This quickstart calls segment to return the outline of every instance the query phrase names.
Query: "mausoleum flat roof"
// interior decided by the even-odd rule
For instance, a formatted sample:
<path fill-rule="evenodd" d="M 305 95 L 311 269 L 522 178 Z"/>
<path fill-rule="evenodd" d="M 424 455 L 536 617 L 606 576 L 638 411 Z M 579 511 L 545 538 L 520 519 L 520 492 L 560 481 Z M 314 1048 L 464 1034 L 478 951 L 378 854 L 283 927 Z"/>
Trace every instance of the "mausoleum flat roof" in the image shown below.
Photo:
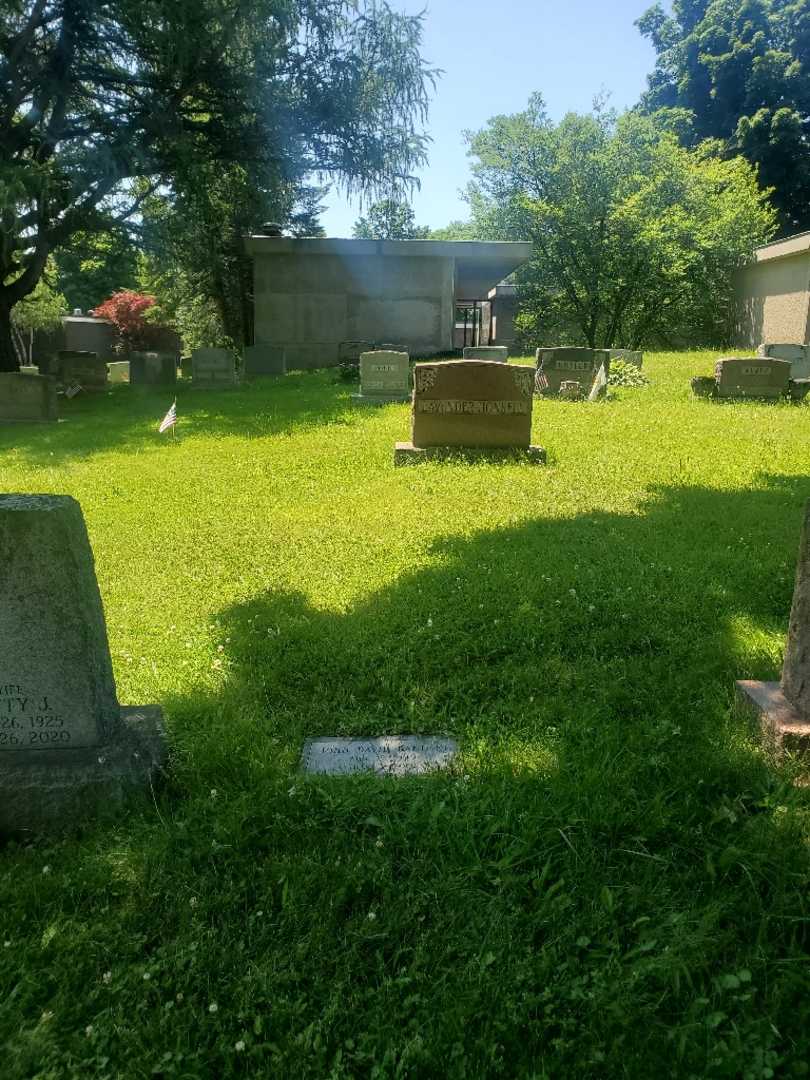
<path fill-rule="evenodd" d="M 757 262 L 764 262 L 804 253 L 810 250 L 810 230 L 770 242 L 756 249 L 755 258 Z"/>
<path fill-rule="evenodd" d="M 378 240 L 331 238 L 298 238 L 261 235 L 252 235 L 245 238 L 245 253 L 255 256 L 288 255 L 336 255 L 346 257 L 370 256 L 451 258 L 455 260 L 456 276 L 456 295 L 467 299 L 484 298 L 492 286 L 506 277 L 533 256 L 533 245 L 529 242 L 500 241 Z"/>

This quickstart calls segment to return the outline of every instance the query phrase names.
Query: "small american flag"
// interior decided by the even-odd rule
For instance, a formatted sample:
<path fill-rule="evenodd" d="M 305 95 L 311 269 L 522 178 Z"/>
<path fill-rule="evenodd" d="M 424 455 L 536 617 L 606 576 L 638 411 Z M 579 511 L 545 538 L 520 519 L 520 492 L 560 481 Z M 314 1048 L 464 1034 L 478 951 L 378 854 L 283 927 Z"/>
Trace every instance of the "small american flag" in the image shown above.
<path fill-rule="evenodd" d="M 537 392 L 541 392 L 549 388 L 548 378 L 542 369 L 537 369 L 535 377 L 535 389 Z"/>
<path fill-rule="evenodd" d="M 75 383 L 67 387 L 64 392 L 65 396 L 69 399 L 71 399 L 77 395 L 82 389 L 81 384 Z"/>
<path fill-rule="evenodd" d="M 159 433 L 163 433 L 174 426 L 177 422 L 176 399 L 159 425 Z"/>

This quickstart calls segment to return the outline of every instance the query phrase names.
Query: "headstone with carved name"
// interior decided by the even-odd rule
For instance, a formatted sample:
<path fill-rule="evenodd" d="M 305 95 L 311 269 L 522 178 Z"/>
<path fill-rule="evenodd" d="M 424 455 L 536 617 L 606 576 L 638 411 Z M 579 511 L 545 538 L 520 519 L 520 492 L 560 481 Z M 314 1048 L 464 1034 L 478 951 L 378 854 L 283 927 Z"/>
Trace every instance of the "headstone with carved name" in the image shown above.
<path fill-rule="evenodd" d="M 504 346 L 467 346 L 463 348 L 463 359 L 472 359 L 489 360 L 506 363 L 508 358 L 508 348 Z"/>
<path fill-rule="evenodd" d="M 58 351 L 58 378 L 64 387 L 80 386 L 82 390 L 89 393 L 106 391 L 108 387 L 108 372 L 106 360 L 94 352 L 86 351 Z"/>
<path fill-rule="evenodd" d="M 497 452 L 507 455 L 517 454 L 537 463 L 545 461 L 545 451 L 540 447 L 531 445 L 531 432 L 534 372 L 531 367 L 505 364 L 493 361 L 462 360 L 417 364 L 414 370 L 414 388 L 412 410 L 412 439 L 410 443 L 396 443 L 394 464 L 402 464 L 433 457 L 441 457 L 459 450 Z"/>
<path fill-rule="evenodd" d="M 422 775 L 449 766 L 457 752 L 457 745 L 454 739 L 435 736 L 400 735 L 392 736 L 349 738 L 345 737 L 326 737 L 309 740 L 305 743 L 302 759 L 303 770 L 308 773 L 335 775 L 348 775 L 364 772 L 372 772 L 381 776 Z"/>
<path fill-rule="evenodd" d="M 159 707 L 121 707 L 117 700 L 104 616 L 87 533 L 79 504 L 69 496 L 35 495 L 0 495 L 0 716 L 0 833 L 19 833 L 68 827 L 81 815 L 120 801 L 129 786 L 146 786 L 165 755 Z"/>
<path fill-rule="evenodd" d="M 57 404 L 57 392 L 55 380 L 44 375 L 21 373 L 0 373 L 0 423 L 37 422 L 57 421 L 58 417 Z"/>
<path fill-rule="evenodd" d="M 410 397 L 411 389 L 410 363 L 408 353 L 388 350 L 364 351 L 360 357 L 360 393 L 352 396 L 353 400 L 359 403 L 378 404 L 407 401 Z"/>
<path fill-rule="evenodd" d="M 715 368 L 716 395 L 721 398 L 744 397 L 774 399 L 786 396 L 789 392 L 791 365 L 789 361 L 765 357 L 723 358 L 717 361 Z"/>
<path fill-rule="evenodd" d="M 224 389 L 236 387 L 239 381 L 236 366 L 236 360 L 233 354 L 224 348 L 205 347 L 194 350 L 192 354 L 192 384 L 194 388 L 209 389 Z"/>
<path fill-rule="evenodd" d="M 610 350 L 573 347 L 558 347 L 556 348 L 539 348 L 536 352 L 536 366 L 535 389 L 538 394 L 551 397 L 559 396 L 562 384 L 568 382 L 580 382 L 583 397 L 589 397 L 598 379 L 606 391 L 610 365 Z M 604 372 L 603 378 L 599 373 Z"/>
<path fill-rule="evenodd" d="M 810 751 L 810 502 L 805 511 L 781 682 L 742 680 L 736 683 L 737 700 L 758 717 L 763 732 L 777 750 Z"/>

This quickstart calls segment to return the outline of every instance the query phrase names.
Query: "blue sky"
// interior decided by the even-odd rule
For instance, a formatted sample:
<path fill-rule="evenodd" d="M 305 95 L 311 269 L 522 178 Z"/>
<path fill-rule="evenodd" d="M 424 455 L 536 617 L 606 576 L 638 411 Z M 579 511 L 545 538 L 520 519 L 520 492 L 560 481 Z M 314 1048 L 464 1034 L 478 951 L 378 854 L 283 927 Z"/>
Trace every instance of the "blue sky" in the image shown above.
<path fill-rule="evenodd" d="M 505 3 L 481 0 L 390 0 L 394 9 L 417 13 L 427 6 L 422 53 L 431 66 L 443 69 L 430 109 L 427 127 L 432 139 L 429 166 L 421 173 L 422 187 L 412 197 L 417 223 L 437 228 L 468 214 L 458 191 L 466 186 L 469 172 L 462 130 L 482 128 L 490 116 L 522 110 L 532 92 L 541 91 L 554 120 L 570 110 L 588 111 L 595 95 L 604 89 L 611 93 L 611 102 L 617 109 L 634 104 L 645 87 L 646 77 L 654 65 L 654 51 L 633 24 L 650 5 L 653 0 L 509 0 Z M 329 236 L 348 236 L 360 210 L 333 191 L 321 220 Z"/>

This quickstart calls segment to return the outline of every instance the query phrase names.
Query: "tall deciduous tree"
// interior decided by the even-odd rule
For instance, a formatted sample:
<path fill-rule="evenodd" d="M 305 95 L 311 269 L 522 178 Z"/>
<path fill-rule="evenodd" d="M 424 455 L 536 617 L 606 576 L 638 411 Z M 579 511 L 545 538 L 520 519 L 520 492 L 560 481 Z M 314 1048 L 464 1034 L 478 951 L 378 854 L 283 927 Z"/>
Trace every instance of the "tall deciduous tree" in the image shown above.
<path fill-rule="evenodd" d="M 533 341 L 582 343 L 592 347 L 633 346 L 655 342 L 719 343 L 729 337 L 733 313 L 733 272 L 772 231 L 774 213 L 757 185 L 753 169 L 744 159 L 722 160 L 708 143 L 693 151 L 680 146 L 675 135 L 634 112 L 620 118 L 598 107 L 593 115 L 568 114 L 558 125 L 548 119 L 541 96 L 534 95 L 526 112 L 493 118 L 486 129 L 468 136 L 474 179 L 468 191 L 477 235 L 497 239 L 533 240 L 534 258 L 520 273 L 523 329 Z"/>
<path fill-rule="evenodd" d="M 353 228 L 353 237 L 360 239 L 426 239 L 430 232 L 429 228 L 416 225 L 414 210 L 406 201 L 396 198 L 386 198 L 373 203 L 369 207 L 366 214 L 358 218 Z"/>
<path fill-rule="evenodd" d="M 663 108 L 686 110 L 690 123 L 682 129 L 689 144 L 695 145 L 705 138 L 722 139 L 726 155 L 742 154 L 759 169 L 760 183 L 774 189 L 773 201 L 778 210 L 783 233 L 810 228 L 810 4 L 805 0 L 674 0 L 671 16 L 657 3 L 636 23 L 657 51 L 657 62 L 641 105 L 647 112 Z"/>
<path fill-rule="evenodd" d="M 233 174 L 250 194 L 249 206 L 229 215 L 224 227 L 227 240 L 251 216 L 284 208 L 287 197 L 310 172 L 333 176 L 348 190 L 369 193 L 412 182 L 414 168 L 425 161 L 425 140 L 418 127 L 424 116 L 431 77 L 419 54 L 421 19 L 399 16 L 372 0 L 97 0 L 6 0 L 0 15 L 0 371 L 17 366 L 9 332 L 12 307 L 34 289 L 51 250 L 70 243 L 72 236 L 128 220 L 154 192 L 198 206 L 204 224 L 214 215 L 222 188 L 232 186 Z M 220 190 L 209 204 L 204 190 L 213 173 Z M 211 289 L 228 267 L 226 259 L 214 268 Z"/>

